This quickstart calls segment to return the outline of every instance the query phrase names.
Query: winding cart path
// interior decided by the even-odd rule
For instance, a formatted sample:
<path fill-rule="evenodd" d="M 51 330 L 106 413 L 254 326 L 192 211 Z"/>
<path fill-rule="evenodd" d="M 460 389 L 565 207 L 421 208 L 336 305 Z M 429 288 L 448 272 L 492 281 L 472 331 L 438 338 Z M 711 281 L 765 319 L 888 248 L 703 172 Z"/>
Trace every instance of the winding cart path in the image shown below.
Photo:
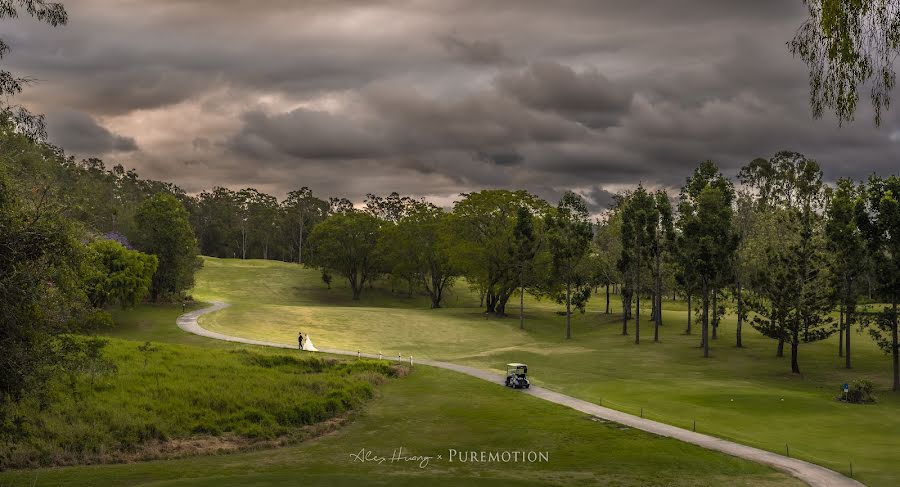
<path fill-rule="evenodd" d="M 787 473 L 815 487 L 823 486 L 862 486 L 862 484 L 839 473 L 815 464 L 729 441 L 624 413 L 537 386 L 521 392 L 603 419 L 655 434 L 676 439 L 705 448 L 763 464 Z M 204 329 L 198 323 L 198 317 L 229 307 L 225 302 L 214 302 L 212 306 L 181 315 L 177 320 L 177 325 L 184 331 L 209 338 L 260 346 L 295 349 L 293 345 L 230 336 Z M 414 363 L 450 370 L 502 385 L 505 379 L 502 375 L 472 367 L 445 362 L 419 359 Z M 320 348 L 323 353 L 357 356 L 357 352 L 324 348 Z M 361 353 L 360 356 L 368 358 L 380 358 L 376 355 Z"/>

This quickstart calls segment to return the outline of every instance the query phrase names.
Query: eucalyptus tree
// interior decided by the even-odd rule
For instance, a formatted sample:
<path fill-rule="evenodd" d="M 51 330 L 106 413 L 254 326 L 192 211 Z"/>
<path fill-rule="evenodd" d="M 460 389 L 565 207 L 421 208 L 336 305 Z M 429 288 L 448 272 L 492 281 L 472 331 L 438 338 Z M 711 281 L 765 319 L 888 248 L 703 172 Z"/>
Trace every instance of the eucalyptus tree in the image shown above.
<path fill-rule="evenodd" d="M 314 225 L 323 220 L 328 212 L 329 206 L 327 202 L 315 196 L 309 188 L 304 186 L 298 190 L 291 191 L 281 204 L 288 226 L 291 230 L 289 234 L 292 241 L 292 245 L 296 247 L 298 264 L 303 264 L 303 244 Z"/>
<path fill-rule="evenodd" d="M 452 253 L 455 264 L 461 269 L 468 282 L 484 292 L 485 312 L 505 316 L 505 306 L 519 285 L 519 273 L 514 248 L 516 217 L 519 208 L 524 207 L 537 216 L 547 213 L 549 206 L 545 201 L 525 191 L 484 190 L 477 192 L 463 194 L 463 199 L 455 203 L 450 219 L 454 243 L 452 247 Z"/>
<path fill-rule="evenodd" d="M 444 290 L 450 286 L 459 273 L 451 260 L 450 249 L 450 232 L 447 213 L 431 203 L 415 202 L 395 225 L 383 224 L 383 236 L 381 242 L 382 252 L 392 273 L 395 268 L 402 268 L 401 273 L 408 273 L 427 293 L 431 300 L 431 308 L 440 308 Z"/>
<path fill-rule="evenodd" d="M 659 328 L 662 324 L 662 301 L 664 264 L 670 257 L 671 248 L 673 247 L 675 235 L 674 231 L 672 206 L 667 193 L 662 190 L 658 190 L 653 195 L 655 211 L 651 222 L 652 226 L 650 230 L 651 237 L 650 248 L 650 256 L 652 260 L 652 270 L 654 282 L 653 294 L 654 298 L 653 311 L 654 325 L 654 341 L 659 341 Z"/>
<path fill-rule="evenodd" d="M 158 265 L 151 282 L 150 294 L 151 300 L 158 301 L 168 298 L 179 298 L 194 285 L 194 274 L 201 267 L 202 263 L 198 256 L 199 251 L 193 230 L 188 220 L 188 214 L 182 203 L 172 195 L 167 193 L 160 193 L 149 198 L 139 207 L 135 216 L 136 230 L 133 240 L 139 251 L 157 256 Z"/>
<path fill-rule="evenodd" d="M 513 243 L 512 252 L 518 269 L 520 301 L 519 312 L 520 329 L 524 329 L 524 297 L 526 290 L 526 279 L 534 280 L 534 260 L 539 248 L 539 237 L 535 229 L 535 217 L 529 209 L 523 206 L 517 209 L 515 226 L 513 230 Z"/>
<path fill-rule="evenodd" d="M 359 300 L 364 286 L 376 277 L 383 268 L 383 258 L 378 244 L 382 234 L 381 222 L 370 214 L 356 210 L 331 215 L 313 229 L 309 237 L 309 245 L 314 250 L 312 263 L 326 271 L 332 271 L 347 279 L 351 289 L 353 300 Z"/>
<path fill-rule="evenodd" d="M 821 204 L 822 190 L 820 178 L 815 184 L 803 178 L 809 178 L 818 171 L 818 164 L 809 165 L 811 161 L 802 154 L 791 151 L 779 151 L 771 159 L 759 158 L 755 159 L 741 169 L 738 176 L 741 183 L 756 194 L 756 214 L 760 222 L 775 227 L 767 229 L 758 229 L 774 239 L 767 243 L 787 249 L 788 241 L 793 235 L 786 231 L 786 222 L 803 213 L 801 202 L 806 198 L 814 197 Z M 776 356 L 782 357 L 787 329 L 779 334 Z M 759 218 L 759 214 L 776 214 L 775 218 Z M 774 325 L 785 325 L 787 322 L 775 320 Z M 818 206 L 814 211 L 822 209 Z M 810 168 L 812 173 L 806 172 Z"/>
<path fill-rule="evenodd" d="M 0 70 L 0 118 L 8 122 L 16 131 L 36 140 L 44 140 L 46 136 L 46 130 L 43 116 L 33 114 L 23 106 L 7 104 L 7 100 L 21 93 L 27 85 L 32 83 L 34 79 L 26 77 L 18 77 L 7 70 Z M 0 0 L 0 19 L 13 18 L 18 17 L 20 9 L 32 17 L 53 27 L 64 25 L 68 22 L 68 15 L 62 3 L 48 2 L 40 0 Z M 10 46 L 0 39 L 0 59 L 10 52 Z"/>
<path fill-rule="evenodd" d="M 824 339 L 834 333 L 833 320 L 829 315 L 832 309 L 831 290 L 832 277 L 829 272 L 828 257 L 821 213 L 824 205 L 824 190 L 821 170 L 816 162 L 791 152 L 787 195 L 789 199 L 788 206 L 776 210 L 784 217 L 777 224 L 788 233 L 783 240 L 769 240 L 765 268 L 758 273 L 757 289 L 761 298 L 756 304 L 767 303 L 771 308 L 769 316 L 765 316 L 765 309 L 758 306 L 758 316 L 754 318 L 753 325 L 764 335 L 791 344 L 791 371 L 799 374 L 799 345 Z"/>
<path fill-rule="evenodd" d="M 747 316 L 744 295 L 744 289 L 754 257 L 750 237 L 753 230 L 757 212 L 755 211 L 752 196 L 746 191 L 739 191 L 736 196 L 735 203 L 735 210 L 733 220 L 733 230 L 738 240 L 738 246 L 733 256 L 734 260 L 732 266 L 734 295 L 736 302 L 736 347 L 743 348 L 742 333 L 743 324 Z"/>
<path fill-rule="evenodd" d="M 803 0 L 809 13 L 789 44 L 791 52 L 802 59 L 809 69 L 810 101 L 814 117 L 821 117 L 826 110 L 833 111 L 840 123 L 852 121 L 857 107 L 860 87 L 867 86 L 876 124 L 880 124 L 882 113 L 890 105 L 890 94 L 897 78 L 892 64 L 900 51 L 900 0 Z"/>
<path fill-rule="evenodd" d="M 860 219 L 874 266 L 879 269 L 878 282 L 881 294 L 889 300 L 891 306 L 884 309 L 870 329 L 870 333 L 880 347 L 892 356 L 893 383 L 892 390 L 896 391 L 900 390 L 900 344 L 898 344 L 898 299 L 900 299 L 900 177 L 892 176 L 885 178 L 870 176 L 867 189 L 865 217 Z"/>
<path fill-rule="evenodd" d="M 605 314 L 610 314 L 610 287 L 621 282 L 621 277 L 616 264 L 618 259 L 622 252 L 622 243 L 621 232 L 622 226 L 621 213 L 616 207 L 606 212 L 604 219 L 598 223 L 594 238 L 594 249 L 597 254 L 594 279 L 599 285 L 604 285 L 606 289 L 606 297 Z"/>
<path fill-rule="evenodd" d="M 826 208 L 825 233 L 831 257 L 832 273 L 835 279 L 834 287 L 842 310 L 842 321 L 839 325 L 839 349 L 844 351 L 846 369 L 851 367 L 851 330 L 854 319 L 855 309 L 860 291 L 859 278 L 866 270 L 868 262 L 865 237 L 859 225 L 860 221 L 866 217 L 865 213 L 864 188 L 856 185 L 850 179 L 840 179 L 830 195 Z"/>
<path fill-rule="evenodd" d="M 592 227 L 584 200 L 573 192 L 566 191 L 554 211 L 549 212 L 545 219 L 548 244 L 552 259 L 552 276 L 554 281 L 564 287 L 564 299 L 556 299 L 566 303 L 566 339 L 571 338 L 571 309 L 574 301 L 577 308 L 583 311 L 585 303 L 590 294 L 590 281 L 589 270 L 585 264 L 593 234 Z"/>
<path fill-rule="evenodd" d="M 652 247 L 658 214 L 654 197 L 645 190 L 641 184 L 627 199 L 622 211 L 622 257 L 621 262 L 626 264 L 623 273 L 627 273 L 632 283 L 635 302 L 635 343 L 640 344 L 640 300 L 644 287 L 643 272 L 644 268 L 650 269 Z"/>
<path fill-rule="evenodd" d="M 677 245 L 682 273 L 699 285 L 702 301 L 701 315 L 702 323 L 702 346 L 704 350 L 704 357 L 709 357 L 709 315 L 710 293 L 721 287 L 724 276 L 728 274 L 732 256 L 736 249 L 737 243 L 732 226 L 734 190 L 732 183 L 724 177 L 713 161 L 705 161 L 699 165 L 681 190 L 678 211 L 678 225 L 680 232 L 677 238 Z"/>

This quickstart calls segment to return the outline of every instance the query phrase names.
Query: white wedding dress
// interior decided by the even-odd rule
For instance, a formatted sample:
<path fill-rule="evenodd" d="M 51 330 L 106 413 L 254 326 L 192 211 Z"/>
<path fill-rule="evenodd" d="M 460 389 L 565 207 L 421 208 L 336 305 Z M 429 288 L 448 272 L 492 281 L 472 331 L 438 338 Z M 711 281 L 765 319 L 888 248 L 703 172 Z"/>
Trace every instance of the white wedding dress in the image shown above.
<path fill-rule="evenodd" d="M 319 351 L 313 344 L 308 334 L 304 339 L 303 344 L 302 350 L 307 351 L 317 352 Z"/>

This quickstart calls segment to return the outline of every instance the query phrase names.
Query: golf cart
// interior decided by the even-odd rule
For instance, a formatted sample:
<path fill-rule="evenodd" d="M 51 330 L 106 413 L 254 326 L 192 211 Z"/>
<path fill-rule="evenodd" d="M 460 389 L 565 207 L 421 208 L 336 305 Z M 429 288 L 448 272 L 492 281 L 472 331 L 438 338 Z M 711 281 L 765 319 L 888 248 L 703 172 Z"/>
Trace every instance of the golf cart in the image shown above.
<path fill-rule="evenodd" d="M 527 377 L 527 372 L 528 368 L 526 364 L 518 363 L 509 363 L 507 366 L 507 375 L 505 385 L 514 389 L 523 388 L 527 389 L 530 387 L 530 383 Z"/>

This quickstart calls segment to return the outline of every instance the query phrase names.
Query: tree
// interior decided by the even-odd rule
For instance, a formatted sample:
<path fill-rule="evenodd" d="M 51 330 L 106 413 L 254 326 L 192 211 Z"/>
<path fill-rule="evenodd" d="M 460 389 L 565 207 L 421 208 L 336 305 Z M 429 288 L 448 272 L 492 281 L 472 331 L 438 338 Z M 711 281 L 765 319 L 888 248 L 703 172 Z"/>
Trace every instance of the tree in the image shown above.
<path fill-rule="evenodd" d="M 880 124 L 883 109 L 887 109 L 890 103 L 890 93 L 896 81 L 896 74 L 893 68 L 893 60 L 900 52 L 900 2 L 896 0 L 804 0 L 810 16 L 803 22 L 789 45 L 791 52 L 802 59 L 809 69 L 810 101 L 814 117 L 820 118 L 826 109 L 834 111 L 839 123 L 853 120 L 859 96 L 859 87 L 864 84 L 870 85 L 870 96 L 876 124 Z"/>
<path fill-rule="evenodd" d="M 80 240 L 81 235 L 76 226 L 61 215 L 61 208 L 50 205 L 32 205 L 17 196 L 4 171 L 0 170 L 0 286 L 0 356 L 0 440 L 7 441 L 10 436 L 21 433 L 29 418 L 20 416 L 14 405 L 31 394 L 42 395 L 48 391 L 43 385 L 53 377 L 54 371 L 75 366 L 61 351 L 61 344 L 72 339 L 70 333 L 81 331 L 100 324 L 108 324 L 108 315 L 90 308 L 84 291 L 85 249 Z"/>
<path fill-rule="evenodd" d="M 702 346 L 704 350 L 704 357 L 709 357 L 709 309 L 710 293 L 718 289 L 728 272 L 732 257 L 737 245 L 737 240 L 732 231 L 732 224 L 734 191 L 732 183 L 725 178 L 712 161 L 705 161 L 696 168 L 692 176 L 688 178 L 680 194 L 678 222 L 680 233 L 677 238 L 679 258 L 683 273 L 699 284 L 702 300 Z"/>
<path fill-rule="evenodd" d="M 378 242 L 381 235 L 381 224 L 376 218 L 366 213 L 354 210 L 338 214 L 333 214 L 315 227 L 309 237 L 309 246 L 314 249 L 313 263 L 319 267 L 336 273 L 346 278 L 351 288 L 353 300 L 359 300 L 365 284 L 375 278 L 382 266 L 382 258 L 378 251 Z"/>
<path fill-rule="evenodd" d="M 622 211 L 622 250 L 623 256 L 621 261 L 624 265 L 623 274 L 628 275 L 632 283 L 635 300 L 635 343 L 640 344 L 640 300 L 644 287 L 642 271 L 645 267 L 649 268 L 652 247 L 658 214 L 656 208 L 656 202 L 653 196 L 646 192 L 641 184 L 637 189 L 628 197 Z"/>
<path fill-rule="evenodd" d="M 291 230 L 292 239 L 297 251 L 297 263 L 303 264 L 303 243 L 314 225 L 324 219 L 328 211 L 328 203 L 314 196 L 311 190 L 305 186 L 298 190 L 289 192 L 282 205 Z"/>
<path fill-rule="evenodd" d="M 653 196 L 654 202 L 654 217 L 651 223 L 650 257 L 652 261 L 652 269 L 654 281 L 653 293 L 654 297 L 653 309 L 654 327 L 654 341 L 659 342 L 659 328 L 662 324 L 662 299 L 664 263 L 668 258 L 674 239 L 673 215 L 671 203 L 667 193 L 659 189 Z"/>
<path fill-rule="evenodd" d="M 516 222 L 513 231 L 513 249 L 514 259 L 518 267 L 519 281 L 520 305 L 519 313 L 520 329 L 524 329 L 524 298 L 526 286 L 526 278 L 534 279 L 534 259 L 538 250 L 538 240 L 534 226 L 534 217 L 527 207 L 522 206 L 518 208 L 516 215 Z"/>
<path fill-rule="evenodd" d="M 595 282 L 606 287 L 606 299 L 605 314 L 610 314 L 610 286 L 620 282 L 622 278 L 616 265 L 622 251 L 621 226 L 621 214 L 614 208 L 607 212 L 603 221 L 598 223 L 594 239 L 594 248 L 597 255 L 594 277 Z"/>
<path fill-rule="evenodd" d="M 525 191 L 485 190 L 478 192 L 463 194 L 463 199 L 455 203 L 449 223 L 453 237 L 452 252 L 453 262 L 465 276 L 468 282 L 484 292 L 485 312 L 505 316 L 505 307 L 509 299 L 518 287 L 519 281 L 518 267 L 514 251 L 514 230 L 518 208 L 525 207 L 536 215 L 545 214 L 549 208 L 546 202 Z"/>
<path fill-rule="evenodd" d="M 892 355 L 893 383 L 892 390 L 896 391 L 900 390 L 900 344 L 898 344 L 898 299 L 900 299 L 900 177 L 894 176 L 883 178 L 873 176 L 869 178 L 864 216 L 860 221 L 874 267 L 879 269 L 878 282 L 881 291 L 891 304 L 890 308 L 886 308 L 870 331 L 881 348 Z"/>
<path fill-rule="evenodd" d="M 0 104 L 0 118 L 8 121 L 17 131 L 37 140 L 42 140 L 46 138 L 46 132 L 43 116 L 33 114 L 20 105 L 9 105 L 5 103 L 7 99 L 21 93 L 27 85 L 35 81 L 30 78 L 17 77 L 8 71 L 0 70 Z M 41 0 L 0 0 L 0 19 L 17 18 L 19 8 L 24 9 L 26 13 L 40 21 L 55 27 L 66 24 L 69 16 L 61 3 L 47 3 Z M 10 52 L 10 47 L 0 38 L 0 59 Z"/>
<path fill-rule="evenodd" d="M 88 295 L 91 305 L 100 309 L 110 302 L 116 302 L 124 308 L 133 306 L 149 294 L 153 276 L 156 271 L 158 262 L 156 256 L 127 249 L 118 242 L 103 239 L 92 242 L 88 247 L 90 262 L 94 270 L 86 282 Z"/>
<path fill-rule="evenodd" d="M 198 257 L 198 249 L 195 236 L 188 220 L 188 213 L 182 204 L 172 194 L 160 193 L 145 200 L 139 207 L 135 216 L 136 234 L 133 240 L 137 248 L 143 252 L 155 255 L 158 260 L 158 266 L 152 280 L 150 295 L 153 301 L 174 297 L 179 297 L 188 289 L 193 286 L 195 272 L 203 264 Z"/>
<path fill-rule="evenodd" d="M 552 279 L 563 285 L 565 290 L 564 299 L 566 306 L 566 339 L 571 338 L 571 308 L 574 301 L 578 309 L 583 310 L 590 293 L 590 283 L 587 270 L 583 264 L 588 253 L 593 234 L 586 206 L 582 198 L 570 191 L 566 191 L 554 211 L 549 213 L 546 218 L 548 244 L 552 257 Z"/>
<path fill-rule="evenodd" d="M 401 269 L 400 273 L 408 273 L 428 294 L 431 300 L 431 308 L 440 308 L 444 290 L 453 282 L 458 272 L 451 259 L 449 247 L 448 220 L 447 214 L 441 209 L 431 203 L 415 202 L 394 225 L 385 225 L 381 252 L 389 262 L 392 269 Z"/>
<path fill-rule="evenodd" d="M 812 197 L 810 183 L 816 191 L 821 190 L 821 182 L 804 181 L 803 177 L 812 177 L 818 170 L 818 165 L 808 159 L 802 154 L 791 151 L 779 151 L 771 159 L 757 158 L 741 169 L 738 175 L 740 182 L 757 193 L 755 219 L 771 228 L 756 228 L 755 233 L 768 236 L 769 240 L 763 241 L 760 247 L 764 256 L 772 253 L 765 250 L 772 245 L 776 245 L 780 248 L 787 248 L 789 240 L 797 234 L 785 230 L 789 226 L 796 232 L 798 227 L 791 227 L 791 222 L 805 210 L 799 206 L 803 199 Z M 776 356 L 783 357 L 784 338 L 778 339 Z M 785 321 L 771 320 L 773 326 L 786 325 Z M 769 294 L 767 298 L 776 303 L 780 299 Z M 768 289 L 768 292 L 780 292 L 776 289 Z M 787 336 L 786 332 L 778 334 L 781 337 Z M 822 195 L 816 194 L 814 198 L 818 199 Z"/>
<path fill-rule="evenodd" d="M 832 319 L 829 315 L 832 309 L 830 281 L 825 239 L 823 234 L 820 215 L 824 200 L 822 173 L 817 163 L 800 155 L 794 155 L 790 180 L 791 189 L 787 194 L 792 195 L 789 206 L 781 211 L 785 218 L 778 224 L 787 228 L 788 236 L 784 241 L 787 245 L 778 245 L 773 241 L 767 249 L 768 258 L 765 271 L 759 275 L 757 288 L 764 290 L 763 294 L 775 311 L 767 320 L 763 314 L 754 318 L 753 324 L 762 334 L 791 344 L 791 371 L 799 374 L 799 345 L 824 339 L 833 334 Z M 758 306 L 757 310 L 765 310 Z"/>
<path fill-rule="evenodd" d="M 851 369 L 851 356 L 850 337 L 859 290 L 858 278 L 865 272 L 868 261 L 866 254 L 865 238 L 858 224 L 863 215 L 863 188 L 856 187 L 850 179 L 840 179 L 830 196 L 826 209 L 825 233 L 831 257 L 832 274 L 835 279 L 834 287 L 837 292 L 839 303 L 843 312 L 843 323 L 840 323 L 839 334 L 839 341 L 845 344 L 845 367 Z"/>

